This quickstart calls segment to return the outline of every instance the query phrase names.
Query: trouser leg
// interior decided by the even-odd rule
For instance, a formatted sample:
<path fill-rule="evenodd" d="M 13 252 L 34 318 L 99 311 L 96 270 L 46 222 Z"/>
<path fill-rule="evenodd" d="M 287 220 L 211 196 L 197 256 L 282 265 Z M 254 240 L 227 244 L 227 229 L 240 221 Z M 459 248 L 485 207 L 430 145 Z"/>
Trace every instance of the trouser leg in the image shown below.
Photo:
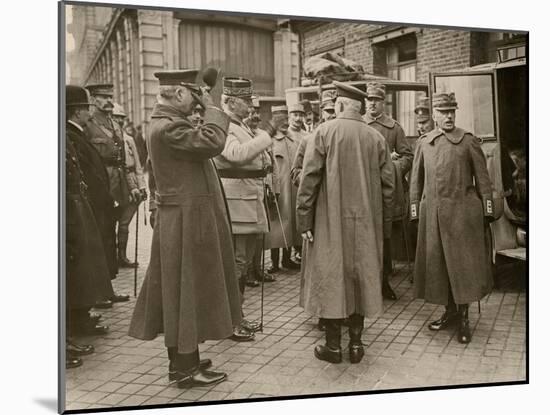
<path fill-rule="evenodd" d="M 383 244 L 383 269 L 382 292 L 383 298 L 391 300 L 396 300 L 397 298 L 394 292 L 389 283 L 389 276 L 391 276 L 393 272 L 391 242 L 391 238 L 385 238 Z"/>
<path fill-rule="evenodd" d="M 190 372 L 197 368 L 198 368 L 200 359 L 199 358 L 199 353 L 198 349 L 190 353 L 177 353 L 177 347 L 168 347 L 167 349 L 170 362 L 169 365 L 169 371 Z"/>
<path fill-rule="evenodd" d="M 278 269 L 279 267 L 279 257 L 280 259 L 279 252 L 279 248 L 274 248 L 270 250 L 271 255 L 272 267 L 274 269 Z"/>

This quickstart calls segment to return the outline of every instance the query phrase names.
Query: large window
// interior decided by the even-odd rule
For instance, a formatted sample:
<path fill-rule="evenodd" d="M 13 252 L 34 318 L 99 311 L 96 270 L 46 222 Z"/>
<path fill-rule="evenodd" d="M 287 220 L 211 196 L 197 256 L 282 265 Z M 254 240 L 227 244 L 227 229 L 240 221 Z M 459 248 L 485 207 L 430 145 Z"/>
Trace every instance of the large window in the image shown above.
<path fill-rule="evenodd" d="M 493 78 L 491 74 L 473 74 L 471 75 L 461 75 L 439 76 L 435 76 L 435 92 L 454 92 L 458 103 L 458 109 L 456 112 L 456 125 L 471 132 L 481 138 L 495 138 Z"/>

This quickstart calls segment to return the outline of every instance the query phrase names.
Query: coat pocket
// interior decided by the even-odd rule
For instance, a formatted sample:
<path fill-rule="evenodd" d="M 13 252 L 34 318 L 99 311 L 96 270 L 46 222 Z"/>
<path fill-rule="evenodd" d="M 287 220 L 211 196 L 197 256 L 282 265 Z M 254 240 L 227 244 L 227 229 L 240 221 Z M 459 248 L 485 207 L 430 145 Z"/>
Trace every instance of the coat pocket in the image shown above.
<path fill-rule="evenodd" d="M 258 223 L 258 218 L 257 209 L 258 197 L 256 193 L 252 194 L 242 195 L 239 197 L 227 197 L 227 201 L 231 216 L 231 220 L 235 222 L 252 223 Z"/>

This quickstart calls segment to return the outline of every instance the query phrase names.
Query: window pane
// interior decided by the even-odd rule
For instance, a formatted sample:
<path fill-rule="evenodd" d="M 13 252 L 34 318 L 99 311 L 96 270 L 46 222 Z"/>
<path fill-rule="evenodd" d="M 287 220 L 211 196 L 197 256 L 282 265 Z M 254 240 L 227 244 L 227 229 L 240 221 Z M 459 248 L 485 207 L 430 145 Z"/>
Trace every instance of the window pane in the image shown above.
<path fill-rule="evenodd" d="M 458 103 L 458 109 L 456 112 L 456 125 L 459 127 L 471 132 L 479 137 L 495 137 L 494 125 L 492 77 L 490 74 L 477 75 L 441 76 L 435 77 L 435 92 L 454 92 Z"/>

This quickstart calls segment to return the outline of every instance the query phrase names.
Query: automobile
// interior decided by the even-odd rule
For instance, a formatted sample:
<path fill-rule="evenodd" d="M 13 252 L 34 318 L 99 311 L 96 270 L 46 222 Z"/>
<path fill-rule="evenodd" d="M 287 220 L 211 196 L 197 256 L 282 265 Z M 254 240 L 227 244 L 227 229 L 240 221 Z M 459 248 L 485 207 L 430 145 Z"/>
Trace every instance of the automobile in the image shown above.
<path fill-rule="evenodd" d="M 504 257 L 525 261 L 527 240 L 527 167 L 528 131 L 528 73 L 524 42 L 503 46 L 497 50 L 499 58 L 497 62 L 474 66 L 461 71 L 430 73 L 430 94 L 441 92 L 454 92 L 460 109 L 456 112 L 456 124 L 462 128 L 471 132 L 482 140 L 482 148 L 486 156 L 489 173 L 494 187 L 493 192 L 496 220 L 491 224 L 492 258 L 494 264 Z"/>

